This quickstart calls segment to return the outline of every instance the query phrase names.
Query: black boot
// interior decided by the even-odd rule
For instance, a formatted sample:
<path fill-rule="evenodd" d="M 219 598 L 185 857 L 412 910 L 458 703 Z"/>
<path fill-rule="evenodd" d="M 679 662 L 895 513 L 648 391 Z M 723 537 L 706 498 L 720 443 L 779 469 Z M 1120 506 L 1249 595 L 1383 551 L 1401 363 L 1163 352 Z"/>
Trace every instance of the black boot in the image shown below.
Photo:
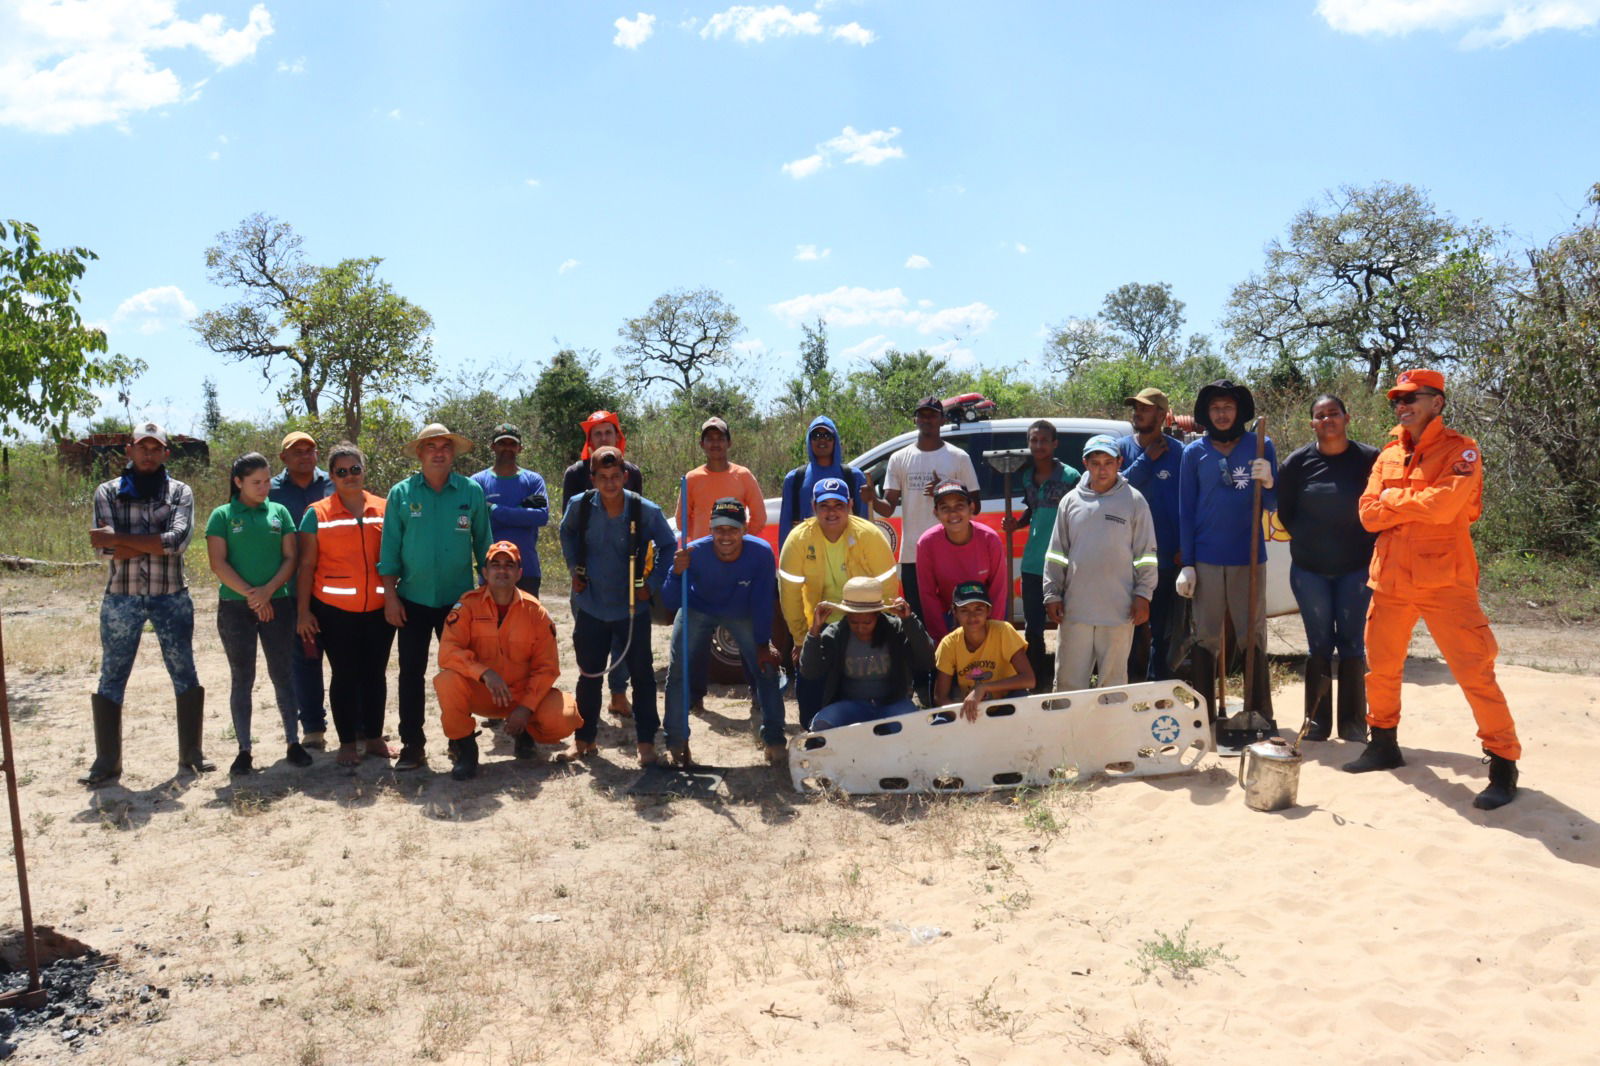
<path fill-rule="evenodd" d="M 112 783 L 119 778 L 122 771 L 121 753 L 122 739 L 121 726 L 122 706 L 96 693 L 91 696 L 91 705 L 96 753 L 95 761 L 78 782 L 93 789 Z"/>
<path fill-rule="evenodd" d="M 1264 644 L 1257 648 L 1254 658 L 1254 673 L 1249 682 L 1245 705 L 1246 709 L 1260 716 L 1267 724 L 1265 728 L 1267 736 L 1275 735 L 1278 729 L 1272 707 L 1270 667 Z"/>
<path fill-rule="evenodd" d="M 1367 739 L 1365 677 L 1367 669 L 1365 658 L 1346 659 L 1341 657 L 1338 667 L 1337 692 L 1337 712 L 1338 734 L 1341 740 L 1359 742 Z"/>
<path fill-rule="evenodd" d="M 479 753 L 476 738 L 478 734 L 474 732 L 466 737 L 449 741 L 449 753 L 452 760 L 451 778 L 457 781 L 465 781 L 475 777 L 478 771 Z"/>
<path fill-rule="evenodd" d="M 1304 696 L 1306 724 L 1302 738 L 1307 741 L 1324 741 L 1330 738 L 1333 723 L 1331 662 L 1327 657 L 1311 656 L 1306 663 L 1304 678 Z"/>
<path fill-rule="evenodd" d="M 176 697 L 176 713 L 180 771 L 187 770 L 197 774 L 215 771 L 216 766 L 205 757 L 202 748 L 203 720 L 205 689 L 200 686 L 195 686 Z"/>
<path fill-rule="evenodd" d="M 1217 720 L 1216 695 L 1216 662 L 1214 654 L 1197 643 L 1190 649 L 1190 668 L 1189 673 L 1191 686 L 1200 693 L 1207 715 L 1208 722 L 1213 723 Z"/>
<path fill-rule="evenodd" d="M 1342 768 L 1345 772 L 1360 773 L 1398 768 L 1405 765 L 1397 740 L 1397 729 L 1372 727 L 1371 738 L 1362 755 L 1355 760 L 1345 764 Z"/>
<path fill-rule="evenodd" d="M 518 759 L 533 759 L 538 755 L 537 743 L 531 733 L 531 722 L 530 726 L 514 737 L 514 757 Z"/>
<path fill-rule="evenodd" d="M 1489 766 L 1489 785 L 1474 798 L 1473 807 L 1484 810 L 1493 810 L 1508 804 L 1515 798 L 1519 773 L 1516 761 L 1486 751 L 1486 761 Z"/>

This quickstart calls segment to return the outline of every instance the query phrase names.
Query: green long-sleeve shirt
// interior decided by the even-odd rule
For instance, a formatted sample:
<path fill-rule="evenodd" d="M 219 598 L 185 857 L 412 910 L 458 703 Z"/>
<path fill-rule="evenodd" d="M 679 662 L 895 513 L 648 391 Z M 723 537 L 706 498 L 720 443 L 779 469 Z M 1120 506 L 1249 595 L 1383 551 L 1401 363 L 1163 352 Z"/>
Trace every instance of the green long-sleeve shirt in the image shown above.
<path fill-rule="evenodd" d="M 428 607 L 448 607 L 477 584 L 473 567 L 482 572 L 491 537 L 488 509 L 482 488 L 464 476 L 452 472 L 442 490 L 434 491 L 420 472 L 395 484 L 388 493 L 378 567 L 379 575 L 398 578 L 397 591 L 402 598 Z"/>

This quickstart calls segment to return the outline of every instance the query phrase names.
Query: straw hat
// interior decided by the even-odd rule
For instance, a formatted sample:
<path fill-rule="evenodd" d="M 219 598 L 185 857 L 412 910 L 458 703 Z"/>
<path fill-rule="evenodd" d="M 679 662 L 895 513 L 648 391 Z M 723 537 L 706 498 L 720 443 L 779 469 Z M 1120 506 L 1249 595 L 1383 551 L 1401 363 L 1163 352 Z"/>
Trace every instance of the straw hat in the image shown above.
<path fill-rule="evenodd" d="M 841 596 L 841 602 L 833 602 L 823 601 L 825 605 L 848 613 L 861 614 L 884 612 L 891 609 L 883 600 L 882 582 L 878 578 L 862 576 L 851 578 L 845 583 Z"/>
<path fill-rule="evenodd" d="M 451 432 L 443 424 L 433 423 L 425 426 L 416 439 L 408 444 L 406 450 L 414 457 L 419 457 L 419 447 L 424 441 L 440 438 L 448 438 L 453 444 L 458 455 L 470 453 L 474 446 L 469 439 Z"/>

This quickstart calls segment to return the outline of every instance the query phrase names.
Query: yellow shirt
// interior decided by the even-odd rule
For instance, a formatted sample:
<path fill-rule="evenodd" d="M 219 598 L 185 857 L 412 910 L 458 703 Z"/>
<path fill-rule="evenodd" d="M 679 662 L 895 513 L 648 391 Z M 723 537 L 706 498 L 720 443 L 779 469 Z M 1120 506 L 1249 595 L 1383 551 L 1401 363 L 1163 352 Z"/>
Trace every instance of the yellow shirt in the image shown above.
<path fill-rule="evenodd" d="M 836 603 L 842 600 L 844 586 L 850 576 L 848 569 L 848 546 L 845 536 L 841 535 L 837 541 L 830 542 L 824 537 L 819 538 L 822 551 L 824 567 L 823 573 L 822 600 Z M 836 610 L 830 614 L 829 622 L 838 621 L 844 617 L 844 612 Z"/>
<path fill-rule="evenodd" d="M 941 640 L 936 651 L 936 667 L 939 672 L 952 675 L 962 693 L 970 692 L 979 682 L 1003 680 L 1017 675 L 1011 661 L 1014 655 L 1027 647 L 1026 641 L 1009 622 L 990 619 L 984 641 L 976 651 L 968 649 L 962 629 L 958 627 Z"/>

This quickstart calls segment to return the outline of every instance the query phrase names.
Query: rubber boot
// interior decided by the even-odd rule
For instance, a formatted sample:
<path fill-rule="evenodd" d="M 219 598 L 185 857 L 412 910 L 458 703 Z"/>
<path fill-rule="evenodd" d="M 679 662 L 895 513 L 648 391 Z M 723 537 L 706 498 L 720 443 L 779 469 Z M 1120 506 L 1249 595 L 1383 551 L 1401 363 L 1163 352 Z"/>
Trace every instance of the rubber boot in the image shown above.
<path fill-rule="evenodd" d="M 1519 773 L 1516 761 L 1486 751 L 1486 760 L 1489 766 L 1489 785 L 1474 798 L 1473 807 L 1484 810 L 1494 810 L 1511 802 L 1516 796 Z"/>
<path fill-rule="evenodd" d="M 176 713 L 180 771 L 187 770 L 197 774 L 215 771 L 216 766 L 204 756 L 202 744 L 205 689 L 200 686 L 195 686 L 176 697 Z"/>
<path fill-rule="evenodd" d="M 1307 741 L 1327 741 L 1331 735 L 1333 722 L 1331 661 L 1326 657 L 1310 656 L 1306 663 L 1304 678 L 1304 696 L 1306 725 L 1304 729 L 1303 739 Z"/>
<path fill-rule="evenodd" d="M 78 782 L 93 789 L 115 782 L 122 772 L 121 750 L 122 746 L 122 706 L 96 693 L 91 696 L 91 705 L 96 753 L 95 761 Z"/>
<path fill-rule="evenodd" d="M 451 778 L 457 781 L 465 781 L 477 776 L 479 761 L 479 752 L 476 738 L 478 734 L 475 732 L 463 738 L 449 741 L 449 753 L 452 760 Z"/>
<path fill-rule="evenodd" d="M 1365 680 L 1367 666 L 1364 658 L 1341 659 L 1338 666 L 1337 691 L 1337 711 L 1338 733 L 1341 740 L 1359 742 L 1367 739 L 1366 718 L 1366 691 Z"/>
<path fill-rule="evenodd" d="M 1201 694 L 1207 713 L 1208 722 L 1213 723 L 1217 720 L 1216 693 L 1216 659 L 1213 653 L 1196 643 L 1190 650 L 1190 684 Z"/>
<path fill-rule="evenodd" d="M 1276 735 L 1278 728 L 1272 707 L 1270 667 L 1264 644 L 1256 650 L 1254 666 L 1254 674 L 1250 682 L 1246 705 L 1247 709 L 1259 715 L 1267 721 L 1266 736 Z"/>
<path fill-rule="evenodd" d="M 1394 769 L 1405 765 L 1397 740 L 1397 729 L 1372 727 L 1371 738 L 1362 755 L 1355 760 L 1345 764 L 1342 768 L 1345 772 L 1360 773 L 1382 770 Z"/>

